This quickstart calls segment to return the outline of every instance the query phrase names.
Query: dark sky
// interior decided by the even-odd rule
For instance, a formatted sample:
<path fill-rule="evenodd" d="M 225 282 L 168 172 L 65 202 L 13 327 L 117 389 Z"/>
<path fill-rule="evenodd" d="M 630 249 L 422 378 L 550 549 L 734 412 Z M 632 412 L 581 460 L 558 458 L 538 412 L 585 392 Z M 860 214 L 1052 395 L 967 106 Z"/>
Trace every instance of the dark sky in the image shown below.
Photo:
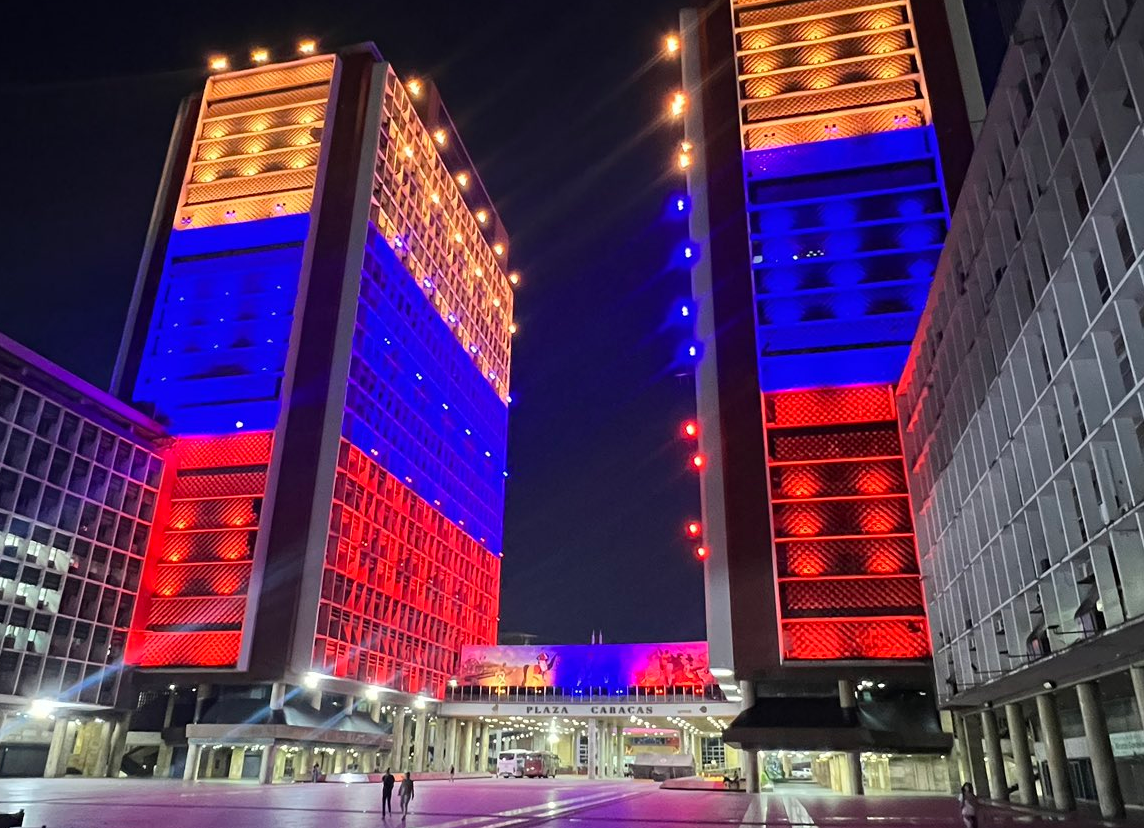
<path fill-rule="evenodd" d="M 526 281 L 517 295 L 520 331 L 515 345 L 501 629 L 536 633 L 548 641 L 576 643 L 601 628 L 609 641 L 689 640 L 704 637 L 702 572 L 682 537 L 682 523 L 698 512 L 698 492 L 677 427 L 694 409 L 693 384 L 670 369 L 680 335 L 663 327 L 670 305 L 686 293 L 686 276 L 665 266 L 683 228 L 662 221 L 662 204 L 681 183 L 671 167 L 676 128 L 661 121 L 667 94 L 678 84 L 678 67 L 658 58 L 662 36 L 676 25 L 679 0 L 591 0 L 577 3 L 471 2 L 260 2 L 235 0 L 225 3 L 21 3 L 22 20 L 4 47 L 5 128 L 1 131 L 3 252 L 0 262 L 0 330 L 96 384 L 106 388 L 178 101 L 202 82 L 206 53 L 220 49 L 241 62 L 254 44 L 288 56 L 298 36 L 311 35 L 330 48 L 372 39 L 401 76 L 430 75 L 436 82 L 512 238 L 512 262 Z"/>

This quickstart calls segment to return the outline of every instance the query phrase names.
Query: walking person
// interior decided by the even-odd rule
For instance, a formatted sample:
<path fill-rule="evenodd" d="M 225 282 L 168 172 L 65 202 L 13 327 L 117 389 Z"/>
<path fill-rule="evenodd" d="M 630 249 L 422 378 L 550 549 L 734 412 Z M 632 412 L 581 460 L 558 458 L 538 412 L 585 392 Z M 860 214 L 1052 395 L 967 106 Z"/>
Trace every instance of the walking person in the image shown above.
<path fill-rule="evenodd" d="M 411 772 L 406 772 L 399 790 L 399 797 L 402 810 L 402 817 L 403 821 L 407 817 L 410 803 L 414 796 L 414 785 Z"/>
<path fill-rule="evenodd" d="M 315 763 L 311 771 L 311 782 L 316 783 L 320 781 L 321 773 L 320 767 L 318 763 Z"/>
<path fill-rule="evenodd" d="M 449 774 L 450 782 L 455 781 L 454 776 L 455 778 L 455 766 L 450 764 Z"/>
<path fill-rule="evenodd" d="M 382 816 L 384 817 L 388 811 L 391 816 L 392 808 L 391 799 L 395 782 L 395 778 L 388 767 L 382 779 Z"/>
<path fill-rule="evenodd" d="M 978 828 L 978 818 L 977 813 L 978 805 L 978 801 L 971 784 L 967 782 L 961 788 L 959 799 L 960 809 L 962 818 L 965 828 Z"/>

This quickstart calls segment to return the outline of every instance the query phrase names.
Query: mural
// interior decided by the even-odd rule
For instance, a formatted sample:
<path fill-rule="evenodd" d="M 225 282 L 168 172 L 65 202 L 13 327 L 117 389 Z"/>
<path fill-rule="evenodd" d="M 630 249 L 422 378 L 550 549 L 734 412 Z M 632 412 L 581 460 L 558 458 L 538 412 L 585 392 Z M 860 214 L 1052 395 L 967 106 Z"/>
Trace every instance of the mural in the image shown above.
<path fill-rule="evenodd" d="M 648 644 L 516 646 L 493 646 L 467 645 L 462 648 L 459 682 L 462 686 L 513 687 L 605 688 L 706 686 L 717 683 L 709 671 L 707 642 L 681 643 Z"/>

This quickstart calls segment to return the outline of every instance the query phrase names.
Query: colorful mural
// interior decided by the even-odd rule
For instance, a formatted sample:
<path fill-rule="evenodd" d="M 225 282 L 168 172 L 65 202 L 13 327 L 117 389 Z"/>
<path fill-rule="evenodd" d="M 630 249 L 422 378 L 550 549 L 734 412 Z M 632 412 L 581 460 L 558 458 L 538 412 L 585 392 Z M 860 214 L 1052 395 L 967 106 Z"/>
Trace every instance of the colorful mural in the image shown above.
<path fill-rule="evenodd" d="M 463 646 L 458 682 L 465 686 L 504 687 L 554 687 L 565 688 L 706 686 L 716 684 L 709 670 L 707 642 L 594 645 L 507 646 Z"/>

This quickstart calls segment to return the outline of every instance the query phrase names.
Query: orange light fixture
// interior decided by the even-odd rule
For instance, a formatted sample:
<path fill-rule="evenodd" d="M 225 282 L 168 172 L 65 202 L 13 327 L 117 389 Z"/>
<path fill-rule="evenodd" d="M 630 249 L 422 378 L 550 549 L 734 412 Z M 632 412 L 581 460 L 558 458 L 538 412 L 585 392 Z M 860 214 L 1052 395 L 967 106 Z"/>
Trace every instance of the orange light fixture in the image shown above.
<path fill-rule="evenodd" d="M 252 51 L 250 56 L 253 63 L 260 64 L 266 63 L 270 60 L 270 55 L 268 50 L 264 48 L 257 48 Z"/>
<path fill-rule="evenodd" d="M 433 140 L 440 146 L 445 146 L 447 139 L 447 133 L 444 129 L 438 128 L 433 133 Z"/>
<path fill-rule="evenodd" d="M 456 173 L 455 179 L 458 185 L 463 189 L 468 187 L 470 180 L 469 174 L 465 172 Z"/>
<path fill-rule="evenodd" d="M 229 67 L 229 60 L 227 56 L 219 54 L 211 56 L 208 60 L 208 65 L 211 71 L 226 71 Z"/>
<path fill-rule="evenodd" d="M 316 53 L 317 49 L 317 44 L 315 40 L 311 38 L 299 40 L 297 48 L 298 53 L 304 55 L 311 55 Z"/>
<path fill-rule="evenodd" d="M 670 56 L 675 56 L 680 51 L 681 45 L 680 38 L 675 34 L 670 34 L 665 37 L 664 45 L 665 52 Z"/>
<path fill-rule="evenodd" d="M 671 116 L 677 118 L 681 116 L 686 108 L 687 98 L 685 94 L 681 92 L 675 92 L 672 97 L 669 105 L 669 109 Z"/>
<path fill-rule="evenodd" d="M 406 85 L 406 87 L 410 95 L 414 98 L 419 98 L 423 91 L 423 83 L 418 79 L 414 78 L 409 80 Z"/>

